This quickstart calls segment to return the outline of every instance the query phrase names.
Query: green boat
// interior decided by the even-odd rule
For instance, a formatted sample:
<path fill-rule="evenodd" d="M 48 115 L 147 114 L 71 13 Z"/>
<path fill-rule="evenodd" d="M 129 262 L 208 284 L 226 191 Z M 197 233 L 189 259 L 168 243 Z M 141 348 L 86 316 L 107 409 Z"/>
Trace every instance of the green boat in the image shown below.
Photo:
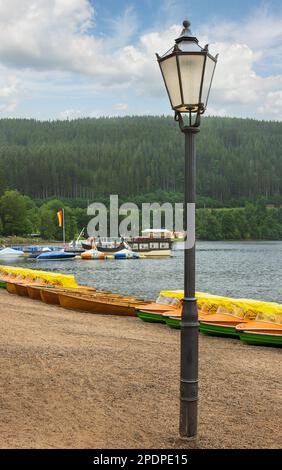
<path fill-rule="evenodd" d="M 6 288 L 6 282 L 1 280 L 0 281 L 0 288 Z"/>
<path fill-rule="evenodd" d="M 240 331 L 239 334 L 240 340 L 245 343 L 251 345 L 273 346 L 276 346 L 281 347 L 282 345 L 282 335 L 280 334 L 274 334 L 253 332 L 245 331 Z"/>
<path fill-rule="evenodd" d="M 159 313 L 148 312 L 140 310 L 137 311 L 137 316 L 144 321 L 154 323 L 165 323 L 165 318 Z"/>
<path fill-rule="evenodd" d="M 170 327 L 171 328 L 176 329 L 180 329 L 181 327 L 181 319 L 177 318 L 170 317 L 166 317 L 166 325 Z"/>
<path fill-rule="evenodd" d="M 232 337 L 239 338 L 239 332 L 237 331 L 235 326 L 228 325 L 214 324 L 210 323 L 200 322 L 200 332 L 206 335 L 217 336 Z"/>

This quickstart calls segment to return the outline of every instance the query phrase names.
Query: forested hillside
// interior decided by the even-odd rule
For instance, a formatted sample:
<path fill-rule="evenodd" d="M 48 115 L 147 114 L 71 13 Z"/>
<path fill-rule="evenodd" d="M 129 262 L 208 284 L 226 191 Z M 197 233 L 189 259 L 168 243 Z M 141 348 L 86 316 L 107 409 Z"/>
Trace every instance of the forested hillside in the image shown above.
<path fill-rule="evenodd" d="M 71 121 L 42 122 L 20 119 L 0 119 L 0 191 L 7 189 L 17 189 L 22 193 L 38 199 L 44 199 L 52 197 L 92 199 L 110 194 L 118 194 L 122 196 L 139 195 L 160 190 L 181 193 L 183 185 L 183 151 L 184 139 L 173 119 L 169 117 L 127 117 L 117 118 L 82 119 Z M 223 205 L 238 199 L 256 200 L 261 195 L 269 202 L 282 201 L 282 123 L 226 118 L 207 117 L 203 119 L 200 133 L 197 137 L 197 194 L 218 201 Z"/>

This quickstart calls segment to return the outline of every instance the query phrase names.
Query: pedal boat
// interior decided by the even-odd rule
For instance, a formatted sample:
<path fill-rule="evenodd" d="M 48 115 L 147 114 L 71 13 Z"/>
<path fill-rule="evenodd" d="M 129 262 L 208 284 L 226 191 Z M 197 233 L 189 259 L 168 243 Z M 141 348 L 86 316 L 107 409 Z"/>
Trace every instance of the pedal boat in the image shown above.
<path fill-rule="evenodd" d="M 182 308 L 180 308 L 173 311 L 168 311 L 163 313 L 162 315 L 165 320 L 166 324 L 171 328 L 176 329 L 180 329 L 181 327 L 182 313 Z M 200 311 L 198 313 L 198 321 L 205 320 L 207 316 L 211 316 L 211 314 Z"/>
<path fill-rule="evenodd" d="M 282 324 L 277 323 L 269 321 L 260 321 L 254 320 L 249 322 L 237 325 L 236 329 L 239 335 L 241 341 L 247 344 L 252 345 L 277 346 L 282 347 Z"/>
<path fill-rule="evenodd" d="M 157 323 L 166 323 L 166 318 L 162 314 L 166 312 L 172 312 L 179 311 L 181 304 L 181 300 L 171 297 L 162 296 L 160 295 L 155 302 L 149 303 L 137 308 L 136 311 L 138 317 L 144 321 L 148 322 Z"/>
<path fill-rule="evenodd" d="M 241 323 L 247 323 L 249 320 L 233 315 L 229 313 L 217 313 L 213 314 L 207 314 L 203 315 L 199 318 L 200 322 L 200 332 L 206 335 L 217 336 L 223 336 L 239 338 L 239 334 L 235 327 Z"/>

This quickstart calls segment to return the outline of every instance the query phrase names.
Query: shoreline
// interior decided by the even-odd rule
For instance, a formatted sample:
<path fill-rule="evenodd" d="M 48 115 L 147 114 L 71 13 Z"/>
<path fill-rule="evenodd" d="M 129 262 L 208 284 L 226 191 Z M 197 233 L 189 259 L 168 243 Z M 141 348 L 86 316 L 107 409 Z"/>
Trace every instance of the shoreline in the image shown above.
<path fill-rule="evenodd" d="M 136 318 L 111 317 L 67 310 L 9 294 L 1 289 L 0 294 L 0 312 L 2 317 L 0 368 L 2 388 L 2 419 L 0 425 L 0 448 L 188 448 L 192 446 L 200 448 L 281 448 L 281 434 L 277 422 L 277 415 L 281 406 L 278 390 L 281 382 L 280 351 L 274 348 L 244 345 L 235 339 L 200 336 L 200 378 L 199 433 L 197 443 L 189 444 L 178 437 L 179 337 L 179 332 L 160 325 L 146 324 Z"/>

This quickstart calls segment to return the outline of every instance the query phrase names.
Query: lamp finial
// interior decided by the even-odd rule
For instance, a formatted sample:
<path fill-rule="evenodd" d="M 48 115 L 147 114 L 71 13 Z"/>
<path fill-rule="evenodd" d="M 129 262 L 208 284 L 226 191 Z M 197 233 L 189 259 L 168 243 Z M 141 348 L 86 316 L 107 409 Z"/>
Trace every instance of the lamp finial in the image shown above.
<path fill-rule="evenodd" d="M 186 18 L 183 22 L 183 29 L 181 33 L 181 36 L 190 36 L 192 35 L 190 30 L 191 22 L 187 19 Z"/>

